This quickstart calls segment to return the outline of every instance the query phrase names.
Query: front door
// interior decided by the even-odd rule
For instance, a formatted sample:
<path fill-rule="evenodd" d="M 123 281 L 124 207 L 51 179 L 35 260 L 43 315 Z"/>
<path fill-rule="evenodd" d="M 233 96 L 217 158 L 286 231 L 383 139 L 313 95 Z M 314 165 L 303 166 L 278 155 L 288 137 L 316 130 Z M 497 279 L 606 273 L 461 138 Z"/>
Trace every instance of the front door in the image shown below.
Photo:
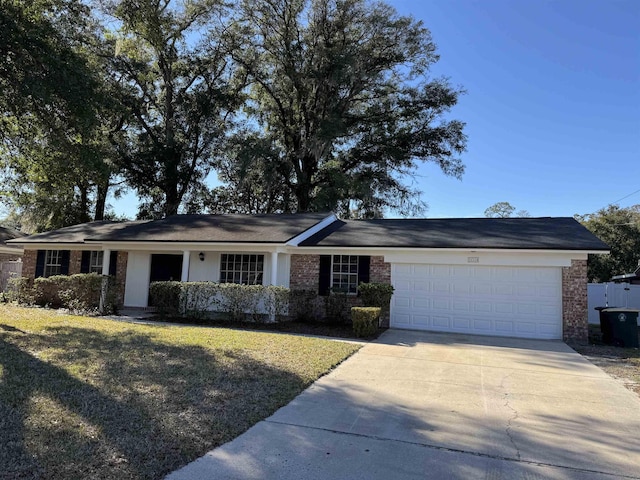
<path fill-rule="evenodd" d="M 182 265 L 183 256 L 175 254 L 151 254 L 150 282 L 165 281 L 181 281 Z"/>

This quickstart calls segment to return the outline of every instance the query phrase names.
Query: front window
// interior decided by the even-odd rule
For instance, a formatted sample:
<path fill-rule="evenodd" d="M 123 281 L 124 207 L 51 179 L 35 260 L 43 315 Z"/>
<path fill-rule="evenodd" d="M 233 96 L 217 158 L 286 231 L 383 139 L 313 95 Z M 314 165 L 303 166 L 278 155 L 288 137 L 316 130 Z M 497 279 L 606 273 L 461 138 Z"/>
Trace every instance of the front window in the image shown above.
<path fill-rule="evenodd" d="M 351 294 L 357 294 L 358 278 L 358 257 L 353 255 L 332 255 L 332 264 L 331 287 L 333 291 L 339 291 Z"/>
<path fill-rule="evenodd" d="M 221 257 L 220 283 L 234 283 L 246 285 L 260 285 L 263 283 L 264 261 L 264 255 L 246 254 L 222 254 Z"/>
<path fill-rule="evenodd" d="M 91 251 L 90 258 L 89 269 L 89 273 L 95 273 L 102 274 L 103 256 L 103 251 Z"/>
<path fill-rule="evenodd" d="M 47 250 L 45 254 L 45 261 L 43 275 L 44 277 L 48 277 L 61 274 L 62 260 L 62 252 L 58 250 Z"/>

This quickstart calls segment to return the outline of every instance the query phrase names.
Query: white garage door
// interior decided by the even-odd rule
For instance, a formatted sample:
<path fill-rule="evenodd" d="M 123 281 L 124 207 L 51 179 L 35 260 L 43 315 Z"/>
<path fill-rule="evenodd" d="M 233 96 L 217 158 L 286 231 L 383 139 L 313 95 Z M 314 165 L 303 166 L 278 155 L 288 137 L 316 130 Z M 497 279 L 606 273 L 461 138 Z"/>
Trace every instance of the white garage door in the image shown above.
<path fill-rule="evenodd" d="M 391 309 L 391 326 L 395 328 L 417 329 L 452 332 L 547 339 L 560 339 L 562 335 L 561 267 L 521 267 L 411 264 L 392 264 L 392 282 L 395 288 Z"/>

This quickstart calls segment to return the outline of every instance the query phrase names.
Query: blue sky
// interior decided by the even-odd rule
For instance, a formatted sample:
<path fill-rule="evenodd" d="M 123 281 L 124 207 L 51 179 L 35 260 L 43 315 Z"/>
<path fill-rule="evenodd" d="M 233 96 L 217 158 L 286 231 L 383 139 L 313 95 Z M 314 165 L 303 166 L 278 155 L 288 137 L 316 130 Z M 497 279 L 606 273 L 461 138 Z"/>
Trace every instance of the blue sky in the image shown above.
<path fill-rule="evenodd" d="M 592 0 L 387 0 L 402 14 L 409 14 L 422 21 L 431 31 L 441 58 L 432 70 L 433 76 L 447 76 L 453 84 L 463 86 L 467 91 L 453 110 L 452 117 L 467 122 L 468 150 L 462 157 L 467 169 L 461 181 L 444 176 L 436 166 L 429 164 L 420 166 L 414 181 L 429 206 L 427 217 L 478 217 L 490 205 L 504 200 L 534 216 L 569 216 L 593 212 L 624 197 L 618 204 L 624 207 L 640 203 L 640 1 Z M 129 195 L 113 203 L 116 213 L 135 216 L 136 196 Z"/>

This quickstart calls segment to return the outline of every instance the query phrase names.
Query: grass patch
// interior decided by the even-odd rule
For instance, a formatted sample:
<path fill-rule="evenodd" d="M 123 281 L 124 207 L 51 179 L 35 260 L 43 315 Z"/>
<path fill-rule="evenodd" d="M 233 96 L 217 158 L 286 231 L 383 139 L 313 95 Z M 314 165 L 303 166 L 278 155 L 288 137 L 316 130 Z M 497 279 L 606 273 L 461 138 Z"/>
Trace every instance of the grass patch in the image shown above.
<path fill-rule="evenodd" d="M 59 314 L 55 311 L 0 304 L 0 478 L 54 478 L 157 479 L 199 457 L 207 451 L 234 438 L 287 403 L 315 380 L 357 350 L 359 345 L 306 337 L 216 328 L 131 324 L 103 319 Z"/>
<path fill-rule="evenodd" d="M 600 326 L 591 324 L 589 327 L 589 345 L 570 345 L 572 348 L 613 377 L 619 380 L 628 388 L 640 396 L 640 349 L 634 348 L 625 348 L 602 344 L 602 336 L 600 330 Z M 638 333 L 640 337 L 640 327 Z"/>

